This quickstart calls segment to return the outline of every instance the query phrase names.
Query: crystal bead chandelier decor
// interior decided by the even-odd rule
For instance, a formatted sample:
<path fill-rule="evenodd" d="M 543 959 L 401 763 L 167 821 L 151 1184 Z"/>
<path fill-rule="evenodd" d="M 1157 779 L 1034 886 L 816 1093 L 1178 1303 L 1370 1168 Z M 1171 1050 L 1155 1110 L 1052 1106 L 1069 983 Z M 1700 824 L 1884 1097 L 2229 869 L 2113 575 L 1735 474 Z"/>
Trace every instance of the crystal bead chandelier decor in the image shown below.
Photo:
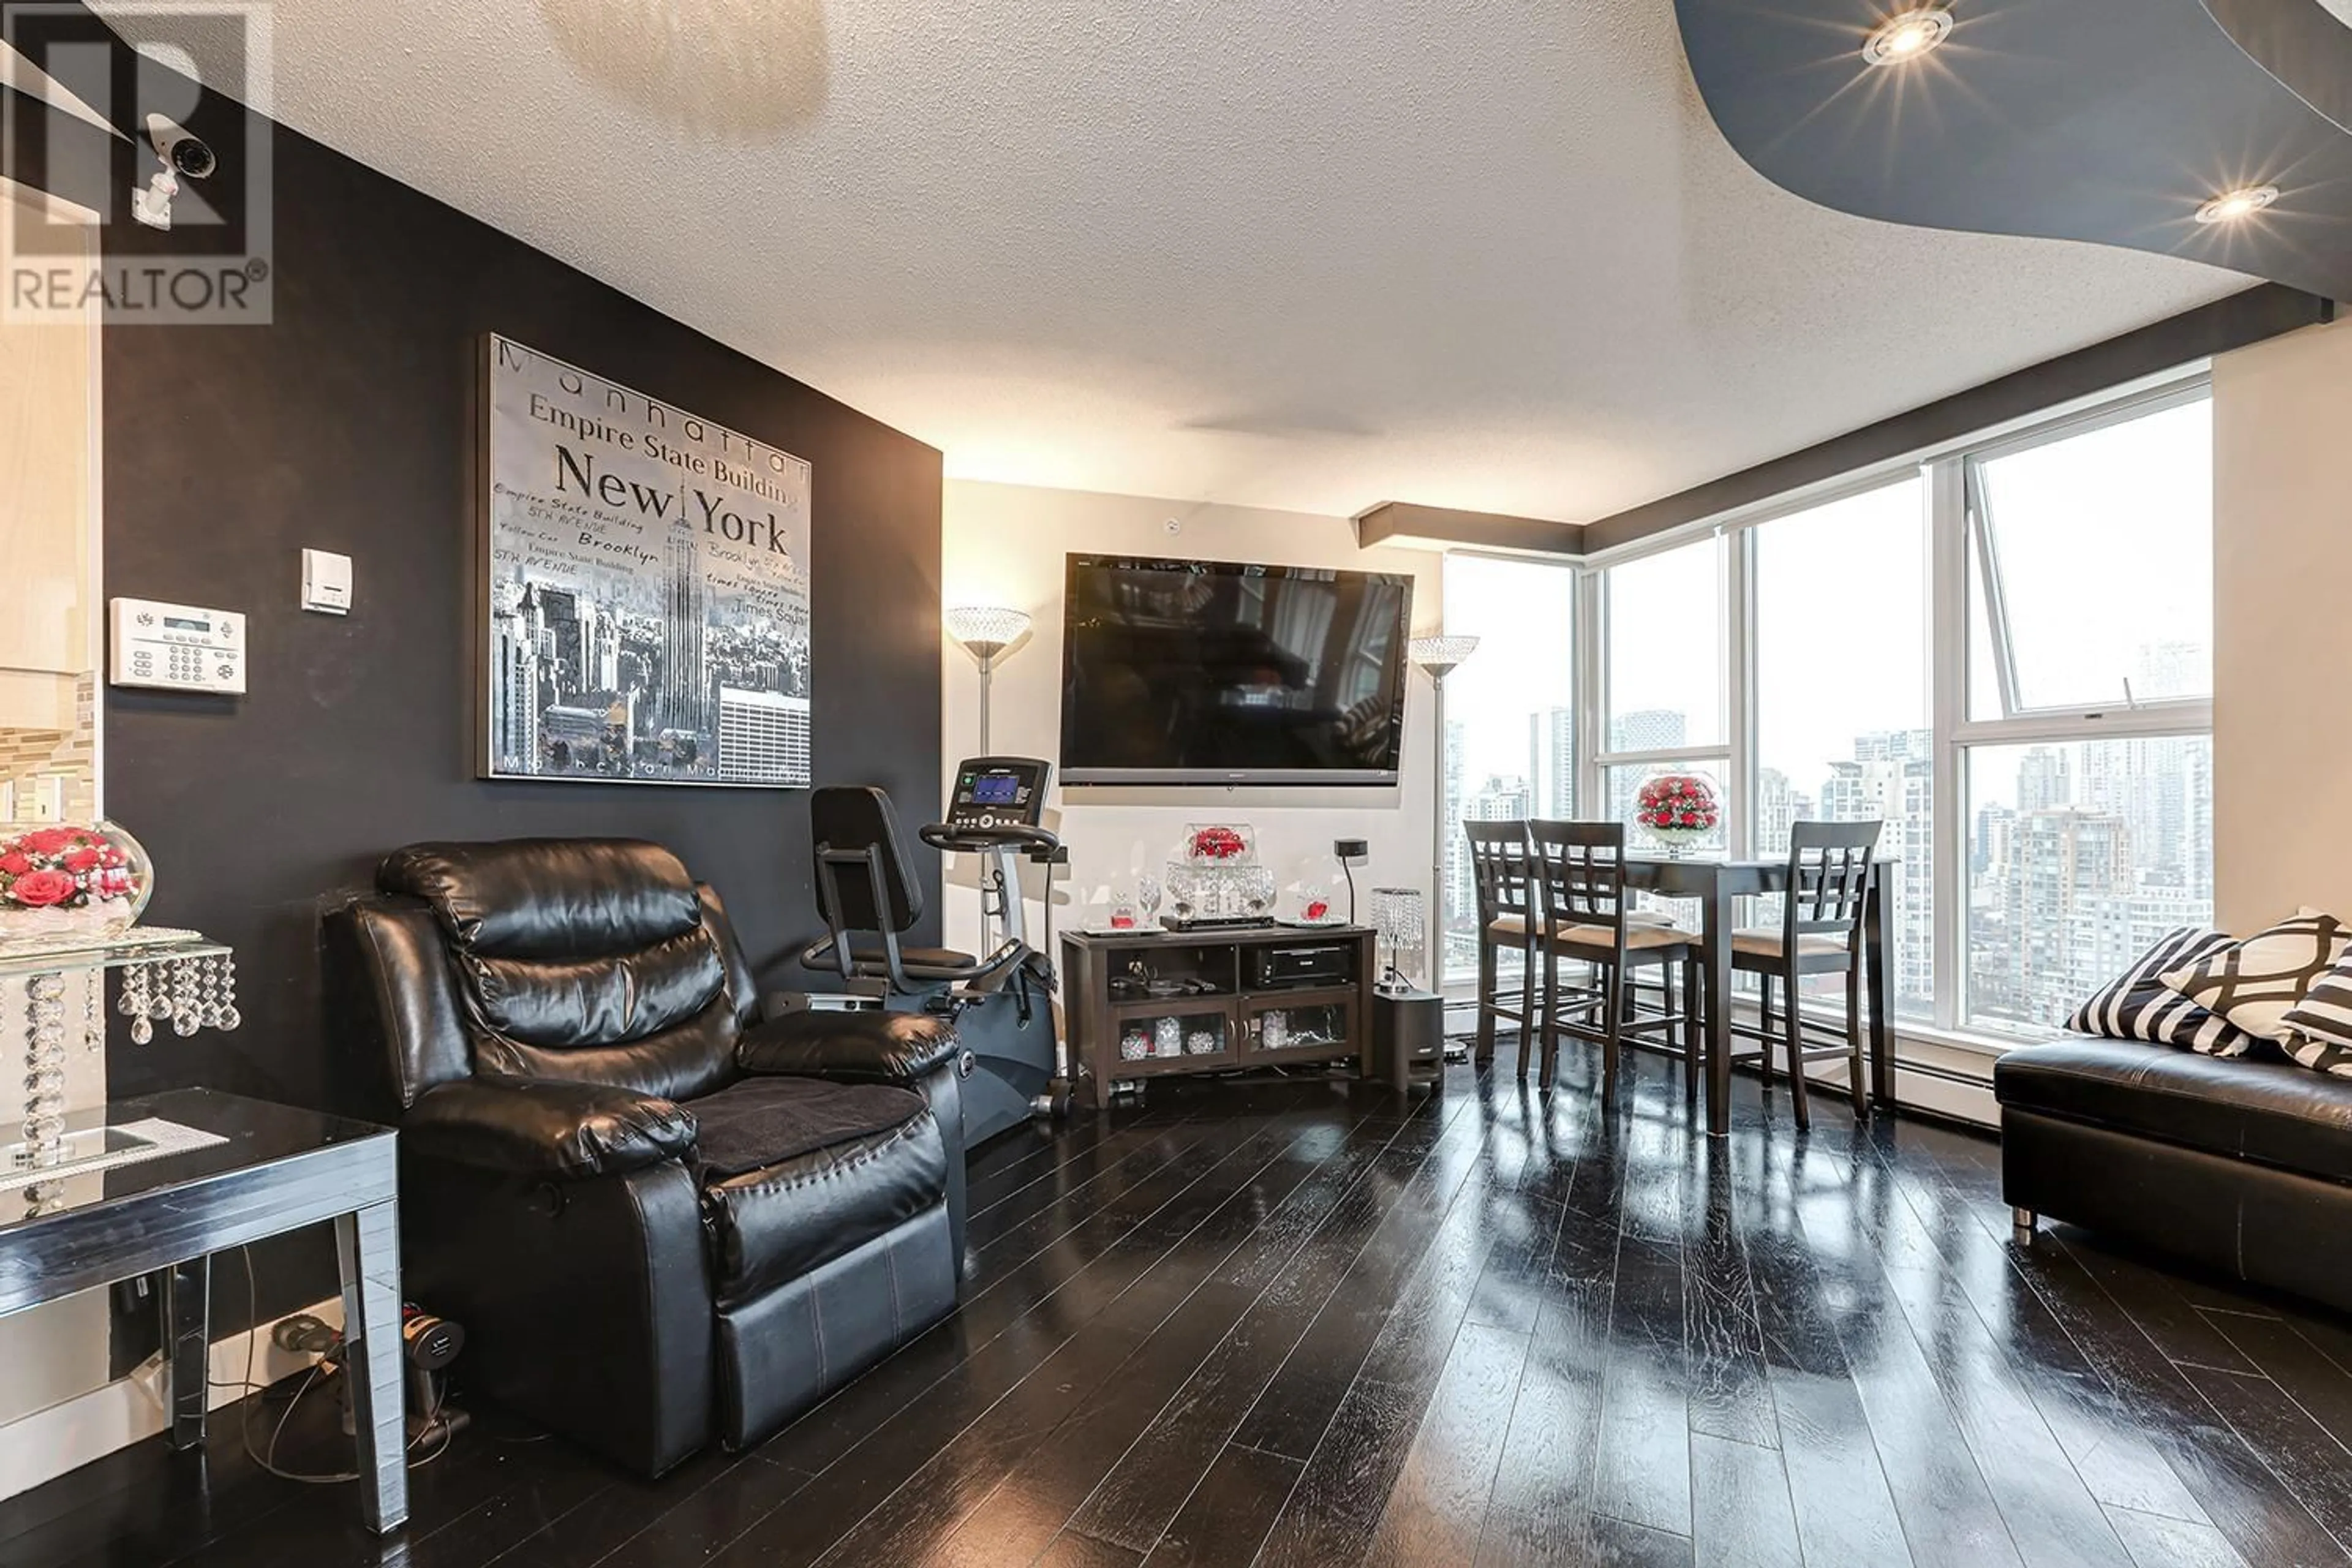
<path fill-rule="evenodd" d="M 42 952 L 0 954 L 0 975 L 21 980 L 26 999 L 25 1105 L 21 1141 L 0 1150 L 0 1169 L 56 1171 L 62 1175 L 93 1161 L 135 1150 L 145 1142 L 110 1126 L 68 1132 L 67 1109 L 69 1028 L 91 1056 L 103 1052 L 106 1037 L 104 995 L 107 970 L 122 970 L 117 1010 L 130 1020 L 128 1032 L 134 1044 L 149 1045 L 162 1023 L 183 1039 L 206 1027 L 226 1031 L 239 1027 L 234 956 L 229 949 L 192 931 L 143 927 L 106 941 Z M 87 975 L 79 1016 L 68 1023 L 67 975 Z"/>

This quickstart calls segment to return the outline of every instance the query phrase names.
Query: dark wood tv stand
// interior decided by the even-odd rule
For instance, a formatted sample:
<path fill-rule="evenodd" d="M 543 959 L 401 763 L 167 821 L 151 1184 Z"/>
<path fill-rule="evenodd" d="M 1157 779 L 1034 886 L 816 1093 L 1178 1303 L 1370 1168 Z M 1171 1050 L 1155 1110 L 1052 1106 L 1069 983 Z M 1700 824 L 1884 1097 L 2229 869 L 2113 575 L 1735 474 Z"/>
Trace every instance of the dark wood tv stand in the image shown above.
<path fill-rule="evenodd" d="M 1182 931 L 1152 929 L 1064 934 L 1061 956 L 1065 1019 L 1077 1092 L 1098 1109 L 1121 1089 L 1139 1088 L 1151 1078 L 1352 1059 L 1360 1065 L 1369 1037 L 1374 978 L 1374 934 L 1368 927 L 1333 925 L 1252 927 Z M 1261 984 L 1254 959 L 1267 950 L 1308 949 L 1336 952 L 1341 971 L 1329 984 Z M 1124 995 L 1113 983 L 1147 977 L 1186 985 L 1182 994 Z M 1150 1047 L 1140 1057 L 1134 1054 L 1138 1037 Z"/>

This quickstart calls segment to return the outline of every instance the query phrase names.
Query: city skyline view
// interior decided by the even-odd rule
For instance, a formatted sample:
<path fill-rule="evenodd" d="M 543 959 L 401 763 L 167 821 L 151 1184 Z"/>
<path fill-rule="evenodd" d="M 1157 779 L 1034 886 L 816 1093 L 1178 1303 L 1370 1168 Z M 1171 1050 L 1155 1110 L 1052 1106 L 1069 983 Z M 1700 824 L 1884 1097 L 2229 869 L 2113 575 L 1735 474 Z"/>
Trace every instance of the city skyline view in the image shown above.
<path fill-rule="evenodd" d="M 1740 821 L 1753 854 L 1785 854 L 1792 822 L 1881 818 L 1892 893 L 1897 1012 L 1921 1021 L 1937 1016 L 1936 843 L 1939 810 L 1963 812 L 1962 885 L 1950 907 L 1962 936 L 1951 1015 L 1962 1026 L 1993 1034 L 2043 1035 L 2168 931 L 2212 920 L 2212 745 L 2202 731 L 2094 741 L 1969 743 L 1959 748 L 1960 802 L 1937 801 L 1928 501 L 1924 479 L 1910 476 L 1745 530 L 1752 799 L 1734 790 L 1729 644 L 1733 537 L 1719 533 L 1602 572 L 1602 798 L 1579 800 L 1573 574 L 1501 560 L 1448 563 L 1445 624 L 1486 640 L 1450 682 L 1443 772 L 1449 837 L 1443 861 L 1445 972 L 1457 981 L 1475 974 L 1478 939 L 1471 870 L 1457 823 L 1466 818 L 1602 816 L 1629 823 L 1641 783 L 1665 771 L 1707 775 L 1726 798 L 1726 826 L 1696 848 L 1719 853 Z M 2211 690 L 2210 405 L 2194 399 L 1987 458 L 1972 468 L 1967 647 L 1962 657 L 1969 719 L 1995 726 L 2008 715 L 2091 705 L 2205 700 Z M 1769 900 L 1742 920 L 1778 918 Z"/>
<path fill-rule="evenodd" d="M 2212 917 L 2212 771 L 2210 742 L 2200 736 L 1987 749 L 1970 759 L 1965 941 L 1968 1019 L 1993 1032 L 2047 1030 L 2170 930 L 2210 924 Z M 1891 870 L 1897 1013 L 1925 1019 L 1934 1009 L 1934 823 L 1932 735 L 1924 730 L 1864 734 L 1810 787 L 1775 768 L 1759 769 L 1752 841 L 1759 855 L 1785 854 L 1790 824 L 1801 820 L 1883 820 L 1882 851 L 1898 862 Z M 1463 724 L 1448 723 L 1448 821 L 1576 817 L 1572 788 L 1538 784 L 1570 758 L 1570 712 L 1556 708 L 1527 714 L 1530 754 L 1526 771 L 1471 780 L 1459 766 L 1468 751 Z M 1475 973 L 1477 937 L 1471 866 L 1457 829 L 1446 853 L 1446 961 L 1450 977 Z M 1621 770 L 1612 778 L 1609 817 L 1632 823 L 1633 792 L 1652 770 Z M 1742 921 L 1775 919 L 1769 907 Z M 1628 846 L 1643 847 L 1636 826 Z"/>

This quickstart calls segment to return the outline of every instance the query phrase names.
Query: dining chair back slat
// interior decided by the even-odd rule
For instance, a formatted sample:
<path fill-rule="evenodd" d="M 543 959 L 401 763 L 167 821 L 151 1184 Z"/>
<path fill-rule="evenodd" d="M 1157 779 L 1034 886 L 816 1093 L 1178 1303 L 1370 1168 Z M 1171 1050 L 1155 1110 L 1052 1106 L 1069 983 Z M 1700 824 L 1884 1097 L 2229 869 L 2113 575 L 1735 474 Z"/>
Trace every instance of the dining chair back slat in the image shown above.
<path fill-rule="evenodd" d="M 1798 822 L 1791 826 L 1789 889 L 1784 901 L 1783 921 L 1790 952 L 1796 951 L 1798 936 L 1828 933 L 1858 944 L 1862 937 L 1873 859 L 1884 826 L 1879 820 L 1848 822 Z"/>
<path fill-rule="evenodd" d="M 1533 921 L 1538 907 L 1531 887 L 1526 821 L 1515 820 L 1465 820 L 1463 826 L 1470 846 L 1479 922 L 1482 929 L 1510 914 Z"/>
<path fill-rule="evenodd" d="M 1625 827 L 1620 823 L 1536 820 L 1527 826 L 1534 860 L 1533 877 L 1548 936 L 1556 940 L 1563 928 L 1574 924 L 1622 931 L 1625 914 L 1624 857 Z"/>

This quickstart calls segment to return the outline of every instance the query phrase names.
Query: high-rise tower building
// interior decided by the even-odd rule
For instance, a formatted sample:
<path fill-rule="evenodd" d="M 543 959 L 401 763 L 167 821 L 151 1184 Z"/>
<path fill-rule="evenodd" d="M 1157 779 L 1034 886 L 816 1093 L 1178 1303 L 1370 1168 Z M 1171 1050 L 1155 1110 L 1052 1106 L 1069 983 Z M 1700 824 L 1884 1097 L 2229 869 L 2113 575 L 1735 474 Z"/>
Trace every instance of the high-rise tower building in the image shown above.
<path fill-rule="evenodd" d="M 1554 706 L 1529 715 L 1529 805 L 1532 815 L 1564 820 L 1574 816 L 1576 771 L 1573 710 Z"/>
<path fill-rule="evenodd" d="M 706 659 L 706 589 L 700 567 L 698 547 L 691 535 L 680 534 L 670 539 L 667 552 L 667 576 L 664 598 L 663 655 L 661 722 L 667 728 L 706 736 L 714 731 Z"/>
<path fill-rule="evenodd" d="M 499 614 L 494 617 L 491 673 L 492 731 L 496 765 L 500 772 L 527 773 L 536 770 L 540 751 L 540 717 L 542 700 L 540 689 L 540 663 L 530 629 L 520 609 Z"/>

